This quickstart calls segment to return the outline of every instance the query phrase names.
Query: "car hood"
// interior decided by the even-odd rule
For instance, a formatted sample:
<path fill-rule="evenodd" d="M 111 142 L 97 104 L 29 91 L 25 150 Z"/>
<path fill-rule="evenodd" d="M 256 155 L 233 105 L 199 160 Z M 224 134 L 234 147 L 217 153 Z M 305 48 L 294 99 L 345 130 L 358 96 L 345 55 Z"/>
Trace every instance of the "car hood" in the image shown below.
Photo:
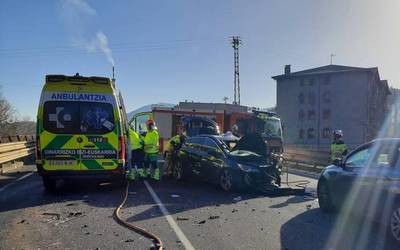
<path fill-rule="evenodd" d="M 266 164 L 266 158 L 255 153 L 250 151 L 241 150 L 237 150 L 229 153 L 229 156 L 233 159 L 238 163 L 243 164 L 256 164 L 254 165 Z"/>

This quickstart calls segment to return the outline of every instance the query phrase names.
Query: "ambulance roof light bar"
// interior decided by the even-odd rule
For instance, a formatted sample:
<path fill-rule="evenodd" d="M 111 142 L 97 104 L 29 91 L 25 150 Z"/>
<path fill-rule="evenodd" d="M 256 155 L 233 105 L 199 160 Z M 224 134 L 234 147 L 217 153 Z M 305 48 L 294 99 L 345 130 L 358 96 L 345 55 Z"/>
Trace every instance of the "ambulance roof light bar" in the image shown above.
<path fill-rule="evenodd" d="M 59 75 L 46 75 L 46 82 L 49 83 L 53 83 L 66 81 L 77 82 L 92 82 L 100 84 L 110 84 L 110 79 L 105 77 L 99 77 L 95 76 L 87 77 L 83 77 L 77 73 L 73 76 Z"/>

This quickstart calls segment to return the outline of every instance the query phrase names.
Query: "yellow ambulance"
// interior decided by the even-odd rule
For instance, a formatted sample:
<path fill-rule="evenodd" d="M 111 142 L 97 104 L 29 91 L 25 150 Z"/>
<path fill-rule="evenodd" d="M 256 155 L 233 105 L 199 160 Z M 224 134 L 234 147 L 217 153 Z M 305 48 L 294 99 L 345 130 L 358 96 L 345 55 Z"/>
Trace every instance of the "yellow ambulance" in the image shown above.
<path fill-rule="evenodd" d="M 121 95 L 117 95 L 115 88 L 115 81 L 104 77 L 84 77 L 77 74 L 73 76 L 59 75 L 47 75 L 40 99 L 37 117 L 37 129 L 36 162 L 38 173 L 42 178 L 45 189 L 50 191 L 55 189 L 57 180 L 72 178 L 95 178 L 111 180 L 121 184 L 125 181 L 127 131 L 126 114 L 124 110 Z"/>

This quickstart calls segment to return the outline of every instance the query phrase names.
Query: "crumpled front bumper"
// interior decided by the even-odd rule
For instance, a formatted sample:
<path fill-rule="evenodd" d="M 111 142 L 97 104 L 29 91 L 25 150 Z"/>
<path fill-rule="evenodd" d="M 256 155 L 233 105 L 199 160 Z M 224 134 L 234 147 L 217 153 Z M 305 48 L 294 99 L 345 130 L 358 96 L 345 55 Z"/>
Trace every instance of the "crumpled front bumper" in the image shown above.
<path fill-rule="evenodd" d="M 247 186 L 253 189 L 264 192 L 272 192 L 278 189 L 279 189 L 280 180 L 280 176 L 276 177 L 276 173 L 278 173 L 278 169 L 268 168 L 264 170 L 259 170 L 256 172 L 246 172 L 244 175 L 244 181 Z"/>

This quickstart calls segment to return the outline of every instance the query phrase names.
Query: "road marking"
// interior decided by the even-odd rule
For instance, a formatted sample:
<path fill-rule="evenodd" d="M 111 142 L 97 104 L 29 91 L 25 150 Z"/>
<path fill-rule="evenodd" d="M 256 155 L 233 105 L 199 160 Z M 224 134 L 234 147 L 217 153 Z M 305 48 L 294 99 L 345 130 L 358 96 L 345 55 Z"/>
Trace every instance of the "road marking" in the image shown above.
<path fill-rule="evenodd" d="M 147 189 L 158 206 L 171 227 L 174 231 L 178 238 L 186 249 L 188 250 L 192 250 L 196 249 L 193 246 L 184 234 L 173 218 L 168 211 L 159 198 L 148 182 L 144 179 L 144 183 Z"/>
<path fill-rule="evenodd" d="M 0 188 L 0 192 L 4 190 L 15 183 L 28 177 L 32 175 L 33 173 L 34 172 L 29 172 L 31 173 L 28 173 L 18 178 L 12 182 L 7 184 L 4 186 Z"/>

